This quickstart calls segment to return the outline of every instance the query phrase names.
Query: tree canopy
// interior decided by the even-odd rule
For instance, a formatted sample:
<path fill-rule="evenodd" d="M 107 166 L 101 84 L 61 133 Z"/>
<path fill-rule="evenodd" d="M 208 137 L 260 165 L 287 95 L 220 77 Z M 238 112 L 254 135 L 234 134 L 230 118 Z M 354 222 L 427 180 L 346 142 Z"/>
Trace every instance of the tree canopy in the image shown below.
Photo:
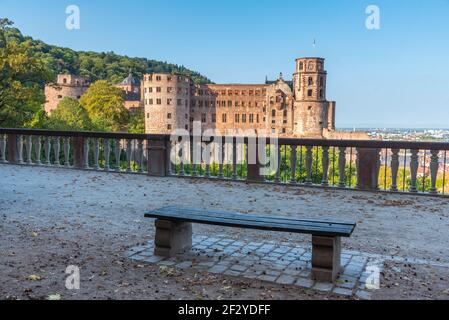
<path fill-rule="evenodd" d="M 7 19 L 0 19 L 0 107 L 0 126 L 7 127 L 21 127 L 28 126 L 40 109 L 45 101 L 43 89 L 43 84 L 47 81 L 51 81 L 51 73 L 47 65 L 40 59 L 34 55 L 28 42 L 17 42 L 8 38 L 8 34 L 11 29 L 12 22 Z"/>
<path fill-rule="evenodd" d="M 93 127 L 92 123 L 87 112 L 81 105 L 77 99 L 66 97 L 60 101 L 57 107 L 50 115 L 48 119 L 47 126 L 49 129 L 60 130 L 91 130 Z"/>
<path fill-rule="evenodd" d="M 104 80 L 98 80 L 92 84 L 86 92 L 80 97 L 80 103 L 86 110 L 96 130 L 103 131 L 124 131 L 128 123 L 129 117 L 128 111 L 124 106 L 124 101 L 122 91 L 121 89 L 114 86 Z"/>

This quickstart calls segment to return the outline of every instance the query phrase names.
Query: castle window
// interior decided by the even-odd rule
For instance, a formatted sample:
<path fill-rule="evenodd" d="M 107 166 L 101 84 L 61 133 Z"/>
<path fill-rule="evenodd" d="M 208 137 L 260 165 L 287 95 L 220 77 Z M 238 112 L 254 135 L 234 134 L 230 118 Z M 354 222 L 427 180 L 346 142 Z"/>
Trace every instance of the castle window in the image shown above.
<path fill-rule="evenodd" d="M 203 101 L 199 100 L 201 101 L 198 101 L 198 106 L 201 107 L 203 106 Z"/>
<path fill-rule="evenodd" d="M 283 120 L 283 124 L 287 124 L 287 120 Z"/>
<path fill-rule="evenodd" d="M 225 123 L 227 122 L 227 114 L 222 114 L 222 122 Z"/>
<path fill-rule="evenodd" d="M 177 99 L 177 105 L 180 106 L 182 105 L 182 100 L 181 99 Z"/>
<path fill-rule="evenodd" d="M 282 133 L 286 133 L 286 129 L 284 128 L 282 128 Z"/>
<path fill-rule="evenodd" d="M 173 100 L 169 98 L 168 100 L 167 98 L 167 105 L 171 105 L 172 101 Z"/>
<path fill-rule="evenodd" d="M 189 126 L 187 125 L 185 125 L 185 130 L 188 130 L 189 128 Z"/>
<path fill-rule="evenodd" d="M 232 107 L 232 100 L 228 100 L 228 107 Z"/>
<path fill-rule="evenodd" d="M 161 105 L 162 104 L 162 100 L 160 99 L 156 99 L 156 103 L 157 105 Z"/>
<path fill-rule="evenodd" d="M 253 90 L 249 90 L 249 95 L 253 95 L 254 91 Z"/>
<path fill-rule="evenodd" d="M 148 102 L 149 105 L 153 105 L 153 99 L 149 99 Z"/>
<path fill-rule="evenodd" d="M 161 76 L 156 76 L 156 81 L 161 81 Z"/>
<path fill-rule="evenodd" d="M 242 101 L 242 107 L 246 107 L 244 106 L 246 105 L 244 101 Z"/>
<path fill-rule="evenodd" d="M 167 125 L 167 130 L 171 130 L 172 129 L 172 125 L 170 124 Z"/>
<path fill-rule="evenodd" d="M 157 87 L 156 90 L 156 92 L 160 93 L 161 91 L 161 87 Z"/>
<path fill-rule="evenodd" d="M 207 114 L 203 113 L 201 115 L 201 122 L 204 123 L 206 122 L 206 115 Z"/>
<path fill-rule="evenodd" d="M 239 95 L 239 91 L 237 90 L 235 90 L 235 95 Z"/>
<path fill-rule="evenodd" d="M 151 118 L 150 117 L 150 113 L 147 113 L 147 119 Z"/>
<path fill-rule="evenodd" d="M 309 86 L 313 85 L 313 79 L 314 78 L 310 77 L 308 79 L 308 84 Z"/>
<path fill-rule="evenodd" d="M 65 77 L 63 80 L 64 85 L 65 84 L 67 83 L 67 79 Z"/>
<path fill-rule="evenodd" d="M 171 113 L 167 113 L 167 119 L 171 119 L 172 118 L 172 114 Z"/>
<path fill-rule="evenodd" d="M 257 114 L 256 117 L 256 122 L 259 123 L 259 114 Z"/>
<path fill-rule="evenodd" d="M 151 87 L 149 87 L 148 90 L 149 93 L 152 93 L 153 92 L 153 88 Z"/>
<path fill-rule="evenodd" d="M 272 124 L 275 124 L 276 122 L 276 120 L 272 120 Z"/>
<path fill-rule="evenodd" d="M 308 109 L 309 111 L 312 110 L 312 106 L 308 106 Z"/>
<path fill-rule="evenodd" d="M 313 93 L 313 90 L 308 90 L 308 97 L 312 97 Z"/>
<path fill-rule="evenodd" d="M 275 117 L 276 115 L 276 111 L 274 108 L 272 111 L 272 117 Z"/>
<path fill-rule="evenodd" d="M 319 85 L 322 86 L 324 85 L 324 82 L 323 77 L 320 77 L 320 81 Z"/>
<path fill-rule="evenodd" d="M 228 95 L 232 95 L 232 90 L 228 90 Z"/>
<path fill-rule="evenodd" d="M 185 118 L 187 121 L 188 117 L 188 114 L 185 114 Z"/>
<path fill-rule="evenodd" d="M 321 88 L 319 94 L 321 99 L 322 97 L 323 99 L 323 91 Z"/>
<path fill-rule="evenodd" d="M 299 66 L 299 70 L 303 70 L 304 68 L 304 63 L 302 62 L 300 62 Z"/>
<path fill-rule="evenodd" d="M 260 90 L 256 90 L 255 93 L 255 95 L 260 95 Z"/>
<path fill-rule="evenodd" d="M 241 94 L 244 95 L 246 95 L 246 91 L 244 90 L 242 90 Z"/>
<path fill-rule="evenodd" d="M 215 123 L 216 121 L 216 115 L 214 112 L 212 115 L 212 122 Z"/>
<path fill-rule="evenodd" d="M 171 75 L 170 77 L 169 75 L 167 78 L 167 81 L 171 81 L 172 79 Z"/>
<path fill-rule="evenodd" d="M 286 117 L 287 117 L 287 110 L 284 110 L 283 112 L 283 116 Z"/>
<path fill-rule="evenodd" d="M 172 87 L 167 87 L 167 93 L 171 93 L 173 89 Z"/>
<path fill-rule="evenodd" d="M 151 81 L 153 80 L 153 76 L 151 74 L 148 78 L 148 81 L 152 82 Z"/>
<path fill-rule="evenodd" d="M 245 123 L 246 123 L 246 114 L 242 114 L 242 122 Z"/>
<path fill-rule="evenodd" d="M 239 107 L 240 105 L 239 101 L 235 101 L 235 107 Z"/>
<path fill-rule="evenodd" d="M 253 123 L 254 121 L 254 116 L 255 115 L 251 114 L 249 116 L 249 123 Z"/>
<path fill-rule="evenodd" d="M 58 95 L 58 99 L 62 99 L 62 95 Z"/>
<path fill-rule="evenodd" d="M 240 115 L 239 114 L 235 114 L 235 122 L 238 123 L 240 122 Z"/>

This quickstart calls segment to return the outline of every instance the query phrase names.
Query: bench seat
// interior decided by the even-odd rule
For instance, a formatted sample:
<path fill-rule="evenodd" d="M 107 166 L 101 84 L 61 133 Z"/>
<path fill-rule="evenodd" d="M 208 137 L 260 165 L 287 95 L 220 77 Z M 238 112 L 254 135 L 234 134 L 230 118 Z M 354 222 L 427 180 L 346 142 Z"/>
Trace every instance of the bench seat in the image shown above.
<path fill-rule="evenodd" d="M 144 215 L 148 218 L 155 218 L 156 233 L 155 240 L 155 255 L 170 257 L 182 252 L 191 248 L 192 238 L 192 232 L 191 223 L 195 223 L 239 228 L 256 229 L 277 232 L 285 232 L 312 235 L 312 278 L 321 281 L 334 281 L 340 271 L 341 237 L 350 237 L 356 225 L 355 223 L 307 219 L 298 219 L 287 217 L 277 217 L 248 214 L 234 213 L 218 210 L 208 210 L 189 208 L 184 208 L 176 206 L 168 206 L 151 211 Z"/>

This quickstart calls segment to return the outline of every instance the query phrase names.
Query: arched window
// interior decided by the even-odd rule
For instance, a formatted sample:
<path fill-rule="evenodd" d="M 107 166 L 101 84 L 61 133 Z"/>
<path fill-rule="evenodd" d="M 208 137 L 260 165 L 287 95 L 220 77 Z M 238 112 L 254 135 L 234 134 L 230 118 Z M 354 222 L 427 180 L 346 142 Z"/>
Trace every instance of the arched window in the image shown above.
<path fill-rule="evenodd" d="M 310 77 L 308 79 L 308 84 L 309 86 L 313 85 L 313 79 L 314 78 Z"/>
<path fill-rule="evenodd" d="M 304 63 L 302 62 L 300 62 L 299 66 L 299 70 L 303 70 L 304 68 Z"/>
<path fill-rule="evenodd" d="M 274 108 L 272 111 L 272 117 L 275 117 L 276 115 L 276 111 Z"/>

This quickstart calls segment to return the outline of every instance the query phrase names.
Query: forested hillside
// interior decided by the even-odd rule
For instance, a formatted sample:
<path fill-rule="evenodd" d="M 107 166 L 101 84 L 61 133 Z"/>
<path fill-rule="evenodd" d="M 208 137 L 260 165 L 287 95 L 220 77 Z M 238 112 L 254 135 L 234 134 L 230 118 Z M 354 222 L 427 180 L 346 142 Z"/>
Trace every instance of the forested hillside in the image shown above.
<path fill-rule="evenodd" d="M 112 52 L 106 52 L 99 53 L 95 52 L 75 51 L 71 49 L 47 44 L 41 41 L 28 36 L 24 36 L 17 28 L 8 28 L 6 31 L 6 37 L 8 41 L 15 41 L 19 43 L 26 42 L 30 51 L 46 63 L 54 75 L 61 73 L 68 73 L 87 76 L 93 81 L 100 80 L 108 80 L 112 83 L 117 83 L 127 76 L 131 67 L 134 75 L 141 78 L 142 74 L 154 72 L 179 73 L 190 75 L 193 80 L 197 83 L 209 83 L 210 80 L 198 73 L 177 65 L 145 58 L 133 58 L 116 54 Z"/>

